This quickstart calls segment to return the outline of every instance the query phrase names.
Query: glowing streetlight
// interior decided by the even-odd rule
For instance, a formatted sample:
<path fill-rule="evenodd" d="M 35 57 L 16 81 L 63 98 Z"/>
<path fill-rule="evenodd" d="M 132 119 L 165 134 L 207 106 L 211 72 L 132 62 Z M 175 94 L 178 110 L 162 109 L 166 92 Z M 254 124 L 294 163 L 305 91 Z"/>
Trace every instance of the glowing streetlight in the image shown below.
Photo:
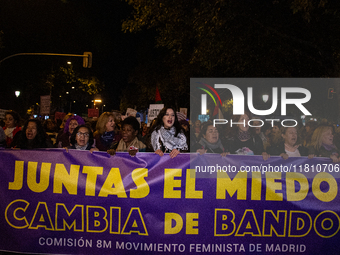
<path fill-rule="evenodd" d="M 73 63 L 69 61 L 68 60 L 67 64 L 70 65 Z"/>
<path fill-rule="evenodd" d="M 15 91 L 15 96 L 18 97 L 20 96 L 20 91 Z"/>
<path fill-rule="evenodd" d="M 102 102 L 101 96 L 102 95 L 98 94 L 94 96 L 93 104 L 93 108 L 96 109 L 97 107 L 96 106 L 97 104 L 101 104 Z"/>
<path fill-rule="evenodd" d="M 269 95 L 265 94 L 263 96 L 262 94 L 262 99 L 265 104 L 268 100 L 269 98 Z"/>

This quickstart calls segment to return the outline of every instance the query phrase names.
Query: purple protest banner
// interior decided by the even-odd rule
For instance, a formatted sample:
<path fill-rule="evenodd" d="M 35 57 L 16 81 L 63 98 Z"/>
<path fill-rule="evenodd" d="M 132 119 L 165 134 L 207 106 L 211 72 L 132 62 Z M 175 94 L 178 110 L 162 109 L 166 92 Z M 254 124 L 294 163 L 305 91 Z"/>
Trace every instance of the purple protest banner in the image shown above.
<path fill-rule="evenodd" d="M 278 254 L 282 253 L 327 254 L 338 254 L 339 248 L 340 211 L 339 186 L 339 165 L 325 158 L 291 158 L 284 160 L 279 157 L 271 157 L 267 162 L 258 156 L 247 156 L 229 155 L 224 158 L 217 154 L 205 155 L 181 154 L 172 160 L 167 153 L 163 158 L 153 153 L 138 153 L 135 158 L 121 152 L 111 158 L 107 153 L 70 150 L 68 154 L 63 150 L 37 150 L 33 151 L 1 150 L 0 155 L 1 178 L 0 183 L 0 225 L 1 231 L 0 250 L 17 252 L 55 254 L 160 254 L 231 253 Z"/>

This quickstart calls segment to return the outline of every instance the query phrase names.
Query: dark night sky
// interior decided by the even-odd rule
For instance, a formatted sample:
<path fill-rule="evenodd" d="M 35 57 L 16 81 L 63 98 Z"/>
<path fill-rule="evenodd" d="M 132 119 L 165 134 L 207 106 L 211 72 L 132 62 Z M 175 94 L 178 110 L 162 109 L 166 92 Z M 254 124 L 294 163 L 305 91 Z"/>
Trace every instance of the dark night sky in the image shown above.
<path fill-rule="evenodd" d="M 143 45 L 143 41 L 147 40 L 144 35 L 138 34 L 122 33 L 121 28 L 122 20 L 128 17 L 131 10 L 125 1 L 113 0 L 82 0 L 68 1 L 64 4 L 62 0 L 9 1 L 0 0 L 0 28 L 3 32 L 3 40 L 4 48 L 0 50 L 0 59 L 16 53 L 27 52 L 37 52 L 81 54 L 85 51 L 93 52 L 93 66 L 90 70 L 82 68 L 82 58 L 31 56 L 21 56 L 6 60 L 0 65 L 0 87 L 2 92 L 0 98 L 0 108 L 6 109 L 15 103 L 14 90 L 24 90 L 28 82 L 36 81 L 40 82 L 42 74 L 71 60 L 76 71 L 96 76 L 105 83 L 105 93 L 102 94 L 108 109 L 119 109 L 120 89 L 126 86 L 129 72 L 135 67 L 138 62 L 136 55 L 139 45 Z"/>
<path fill-rule="evenodd" d="M 129 74 L 136 66 L 157 55 L 161 51 L 154 48 L 154 35 L 152 31 L 145 31 L 135 34 L 121 32 L 122 21 L 130 16 L 132 8 L 123 0 L 26 0 L 0 0 L 0 29 L 3 33 L 2 39 L 4 48 L 0 49 L 0 60 L 15 53 L 32 52 L 82 54 L 86 51 L 93 52 L 93 66 L 89 69 L 82 68 L 82 58 L 51 57 L 39 56 L 20 56 L 9 59 L 0 64 L 0 109 L 23 109 L 39 101 L 39 96 L 47 94 L 36 89 L 38 84 L 45 84 L 46 74 L 54 70 L 68 61 L 72 61 L 75 71 L 85 75 L 93 75 L 105 83 L 105 91 L 101 94 L 106 106 L 105 110 L 119 109 L 121 89 L 127 86 Z M 319 92 L 313 93 L 327 98 L 327 88 Z M 14 94 L 15 89 L 22 91 L 21 98 L 16 98 Z M 280 58 L 280 64 L 285 62 Z"/>

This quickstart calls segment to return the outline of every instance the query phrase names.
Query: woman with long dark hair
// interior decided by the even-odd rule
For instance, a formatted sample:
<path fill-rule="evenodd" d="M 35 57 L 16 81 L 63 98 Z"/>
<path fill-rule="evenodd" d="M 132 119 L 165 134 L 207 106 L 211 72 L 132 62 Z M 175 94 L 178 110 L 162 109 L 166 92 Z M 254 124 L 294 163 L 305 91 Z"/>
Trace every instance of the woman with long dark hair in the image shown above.
<path fill-rule="evenodd" d="M 174 108 L 170 107 L 164 107 L 160 112 L 157 117 L 155 122 L 152 126 L 150 130 L 151 136 L 148 143 L 150 149 L 160 156 L 164 156 L 164 153 L 169 153 L 170 157 L 173 158 L 177 156 L 181 151 L 188 151 L 187 139 L 179 122 L 175 113 Z"/>
<path fill-rule="evenodd" d="M 12 148 L 29 149 L 47 148 L 51 148 L 53 147 L 51 143 L 49 142 L 45 132 L 41 123 L 38 119 L 29 119 L 25 124 L 20 134 L 20 135 L 19 139 L 13 141 Z"/>

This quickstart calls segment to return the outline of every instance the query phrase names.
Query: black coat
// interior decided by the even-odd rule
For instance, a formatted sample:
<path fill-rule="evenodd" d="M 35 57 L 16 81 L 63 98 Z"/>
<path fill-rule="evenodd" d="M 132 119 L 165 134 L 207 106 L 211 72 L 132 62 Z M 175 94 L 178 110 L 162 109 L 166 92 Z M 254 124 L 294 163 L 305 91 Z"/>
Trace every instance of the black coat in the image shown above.
<path fill-rule="evenodd" d="M 204 147 L 202 144 L 198 143 L 197 143 L 191 147 L 191 152 L 197 152 L 198 149 L 206 149 L 207 151 L 207 153 L 216 153 L 220 154 L 225 152 L 225 149 L 220 148 L 212 149 L 208 147 Z"/>
<path fill-rule="evenodd" d="M 228 151 L 232 154 L 237 154 L 237 152 L 236 151 L 245 147 L 250 149 L 254 154 L 255 155 L 260 155 L 265 151 L 264 148 L 262 139 L 257 135 L 253 135 L 255 136 L 251 136 L 251 138 L 246 141 L 242 141 L 240 140 L 235 136 L 231 138 L 226 141 L 227 143 L 228 144 L 224 145 L 224 148 L 228 148 L 227 152 Z"/>
<path fill-rule="evenodd" d="M 283 153 L 286 153 L 285 148 L 284 142 L 282 142 L 277 145 L 278 146 L 271 146 L 267 149 L 267 153 L 274 156 L 278 156 Z M 300 145 L 298 148 L 299 152 L 301 156 L 308 156 L 308 149 L 305 147 Z"/>

